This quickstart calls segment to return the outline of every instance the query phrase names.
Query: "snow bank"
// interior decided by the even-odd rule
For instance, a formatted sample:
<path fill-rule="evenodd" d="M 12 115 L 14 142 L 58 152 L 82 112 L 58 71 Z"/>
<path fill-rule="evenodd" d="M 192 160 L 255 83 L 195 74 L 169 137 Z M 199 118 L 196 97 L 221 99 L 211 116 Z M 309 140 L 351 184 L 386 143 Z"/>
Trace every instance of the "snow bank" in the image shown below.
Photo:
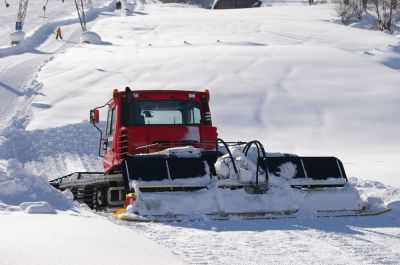
<path fill-rule="evenodd" d="M 382 207 L 382 205 L 392 209 L 395 215 L 400 216 L 400 188 L 389 186 L 377 181 L 369 181 L 355 178 L 351 178 L 350 183 L 358 190 L 359 190 L 362 198 L 366 203 L 368 207 L 373 209 Z"/>
<path fill-rule="evenodd" d="M 24 169 L 21 163 L 20 163 L 15 160 L 9 160 L 5 171 L 0 171 L 0 201 L 3 205 L 14 206 L 18 206 L 19 208 L 27 213 L 54 213 L 53 208 L 59 210 L 66 210 L 72 208 L 72 201 L 66 197 L 59 191 L 50 186 L 47 179 L 33 175 Z M 15 210 L 15 207 L 10 210 Z"/>
<path fill-rule="evenodd" d="M 126 17 L 127 16 L 129 16 L 133 14 L 134 10 L 135 7 L 133 3 L 131 3 L 125 2 L 125 9 L 124 9 Z"/>
<path fill-rule="evenodd" d="M 0 147 L 0 159 L 10 159 L 14 158 L 21 162 L 25 162 L 43 159 L 50 156 L 54 158 L 63 154 L 78 154 L 82 156 L 87 155 L 97 155 L 98 153 L 100 134 L 88 121 L 46 130 L 40 130 L 28 131 L 18 128 L 9 128 L 3 132 L 4 140 Z M 100 123 L 100 128 L 103 128 L 104 123 Z M 88 110 L 84 113 L 88 114 Z"/>
<path fill-rule="evenodd" d="M 12 44 L 16 44 L 22 42 L 24 40 L 25 36 L 25 32 L 21 31 L 17 31 L 10 34 L 10 41 Z"/>
<path fill-rule="evenodd" d="M 150 264 L 154 265 L 177 264 L 185 264 L 178 255 L 174 254 L 158 244 L 135 231 L 111 222 L 107 219 L 91 213 L 61 212 L 56 215 L 27 215 L 19 213 L 9 214 L 0 214 L 0 247 L 1 251 L 0 264 L 60 265 L 83 264 L 88 265 L 111 264 L 133 264 Z"/>
<path fill-rule="evenodd" d="M 97 33 L 89 31 L 85 31 L 87 32 L 82 32 L 80 36 L 80 41 L 83 43 L 92 44 L 96 44 L 98 45 L 102 43 L 101 37 Z"/>
<path fill-rule="evenodd" d="M 19 205 L 20 210 L 21 208 L 25 213 L 32 214 L 54 214 L 56 213 L 49 203 L 45 202 L 25 202 Z"/>

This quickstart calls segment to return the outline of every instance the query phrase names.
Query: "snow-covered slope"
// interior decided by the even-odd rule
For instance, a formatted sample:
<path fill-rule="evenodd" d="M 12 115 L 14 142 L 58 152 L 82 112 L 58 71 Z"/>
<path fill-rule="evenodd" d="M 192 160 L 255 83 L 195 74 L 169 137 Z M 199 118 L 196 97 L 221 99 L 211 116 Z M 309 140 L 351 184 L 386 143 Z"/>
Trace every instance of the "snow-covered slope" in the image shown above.
<path fill-rule="evenodd" d="M 72 22 L 71 20 L 75 20 L 75 24 L 78 21 L 75 4 L 74 0 L 54 1 L 48 1 L 46 8 L 46 16 L 44 19 L 43 7 L 46 3 L 46 1 L 33 0 L 29 1 L 23 30 L 27 33 L 27 37 L 34 35 L 37 30 L 52 26 L 52 33 L 54 33 L 54 24 L 62 26 L 67 25 L 66 21 Z M 3 1 L 0 6 L 0 21 L 1 25 L 0 38 L 0 47 L 3 48 L 10 45 L 9 33 L 10 34 L 15 31 L 15 23 L 17 19 L 17 15 L 19 6 L 19 1 L 7 1 L 10 5 L 7 9 Z M 92 0 L 92 8 L 98 8 L 111 1 L 109 0 Z"/>
<path fill-rule="evenodd" d="M 399 41 L 396 37 L 366 30 L 348 28 L 336 23 L 329 22 L 333 7 L 329 5 L 309 6 L 286 6 L 245 10 L 214 11 L 177 6 L 150 5 L 142 12 L 130 17 L 111 17 L 100 21 L 92 28 L 112 45 L 92 46 L 80 45 L 57 56 L 42 68 L 36 81 L 43 95 L 36 96 L 32 105 L 33 116 L 27 128 L 33 130 L 79 123 L 87 119 L 89 109 L 107 102 L 113 88 L 123 89 L 126 85 L 142 89 L 210 89 L 214 123 L 218 126 L 220 137 L 231 140 L 261 139 L 269 151 L 291 152 L 306 155 L 334 155 L 342 159 L 350 176 L 381 180 L 394 185 L 398 184 L 400 142 L 397 133 L 400 129 L 398 84 L 400 80 L 399 72 L 386 63 L 391 60 L 397 60 L 399 55 L 392 47 L 399 47 Z"/>
<path fill-rule="evenodd" d="M 73 0 L 66 0 L 64 4 L 50 1 L 48 14 L 58 14 L 48 25 L 39 28 L 42 19 L 27 21 L 26 29 L 32 38 L 23 47 L 0 47 L 0 200 L 0 264 L 108 264 L 112 263 L 175 264 L 185 262 L 194 264 L 397 264 L 400 259 L 400 203 L 399 160 L 400 142 L 397 136 L 400 127 L 399 108 L 399 38 L 378 32 L 345 27 L 335 22 L 331 5 L 306 6 L 296 1 L 296 5 L 281 4 L 257 9 L 231 10 L 206 10 L 183 5 L 140 4 L 132 17 L 112 11 L 113 4 L 108 1 L 93 1 L 98 8 L 92 11 L 88 27 L 101 35 L 104 43 L 100 45 L 78 45 L 80 27 L 70 6 Z M 140 89 L 210 89 L 213 119 L 222 138 L 233 140 L 261 139 L 268 151 L 291 152 L 306 155 L 335 155 L 342 159 L 352 183 L 361 193 L 361 197 L 371 205 L 386 205 L 393 210 L 382 216 L 359 218 L 316 218 L 303 210 L 297 219 L 211 221 L 153 224 L 129 224 L 113 221 L 109 215 L 95 214 L 83 206 L 70 201 L 71 194 L 58 192 L 47 185 L 46 180 L 72 171 L 101 170 L 101 164 L 97 155 L 98 133 L 87 121 L 89 108 L 101 105 L 109 99 L 113 88 L 123 89 L 126 85 Z M 8 46 L 4 39 L 15 23 L 10 9 L 0 14 L 1 27 L 0 46 Z M 53 29 L 58 23 L 62 24 L 65 41 L 54 41 Z M 33 7 L 31 18 L 41 16 L 41 1 L 30 1 Z M 15 9 L 16 1 L 10 2 Z"/>

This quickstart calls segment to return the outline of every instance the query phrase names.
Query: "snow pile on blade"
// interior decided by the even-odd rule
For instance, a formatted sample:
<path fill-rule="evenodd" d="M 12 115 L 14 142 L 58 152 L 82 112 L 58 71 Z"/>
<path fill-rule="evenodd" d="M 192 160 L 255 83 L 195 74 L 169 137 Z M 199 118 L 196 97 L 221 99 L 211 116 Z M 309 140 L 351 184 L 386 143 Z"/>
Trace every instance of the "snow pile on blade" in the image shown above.
<path fill-rule="evenodd" d="M 23 211 L 26 213 L 55 213 L 54 209 L 61 210 L 67 210 L 71 208 L 73 204 L 69 195 L 68 197 L 67 191 L 65 195 L 59 191 L 50 186 L 47 179 L 33 175 L 25 170 L 21 164 L 15 160 L 10 160 L 6 162 L 2 161 L 0 169 L 0 210 L 13 211 Z"/>
<path fill-rule="evenodd" d="M 184 216 L 188 218 L 196 217 L 205 218 L 210 215 L 260 215 L 270 214 L 275 215 L 300 212 L 362 211 L 367 208 L 367 201 L 362 199 L 357 189 L 352 184 L 346 183 L 342 188 L 321 188 L 317 190 L 310 190 L 291 188 L 290 179 L 294 173 L 289 164 L 284 166 L 279 177 L 269 173 L 267 182 L 266 172 L 259 168 L 258 179 L 258 185 L 266 188 L 260 192 L 253 192 L 247 188 L 255 184 L 257 167 L 254 155 L 245 156 L 239 147 L 230 148 L 232 159 L 227 155 L 221 156 L 216 163 L 216 170 L 217 176 L 211 177 L 207 175 L 197 178 L 184 179 L 184 184 L 188 186 L 195 186 L 200 183 L 204 185 L 202 189 L 194 191 L 172 191 L 154 192 L 141 192 L 140 188 L 145 182 L 131 181 L 131 187 L 135 187 L 136 193 L 136 203 L 127 207 L 127 211 L 120 214 L 119 219 L 135 218 L 139 216 Z M 171 180 L 167 179 L 162 181 L 148 181 L 146 185 L 159 185 L 160 183 L 174 185 L 183 180 Z M 234 171 L 232 160 L 234 159 L 238 174 Z"/>
<path fill-rule="evenodd" d="M 222 189 L 217 186 L 218 181 L 214 179 L 210 185 L 205 189 L 189 192 L 150 192 L 146 193 L 142 192 L 137 194 L 137 204 L 133 207 L 129 207 L 128 213 L 138 213 L 141 215 L 175 215 L 179 214 L 188 215 L 199 215 L 225 213 L 256 213 L 279 212 L 298 210 L 361 210 L 365 205 L 359 195 L 358 191 L 350 184 L 341 189 L 336 189 L 313 192 L 309 192 L 301 190 L 293 189 L 283 180 L 280 181 L 281 186 L 270 186 L 269 190 L 264 194 L 249 194 L 243 189 L 229 190 L 231 189 Z"/>
<path fill-rule="evenodd" d="M 244 155 L 240 147 L 231 147 L 230 150 L 235 164 L 238 171 L 238 176 L 237 176 L 232 162 L 228 153 L 218 159 L 215 165 L 217 173 L 217 176 L 221 179 L 225 179 L 235 181 L 239 178 L 239 181 L 246 182 L 256 182 L 257 166 L 255 162 L 257 158 L 254 148 L 251 153 L 252 155 L 248 157 Z M 258 181 L 261 182 L 266 182 L 266 175 L 264 171 L 260 168 L 259 172 Z"/>
<path fill-rule="evenodd" d="M 400 213 L 400 189 L 396 187 L 388 186 L 378 181 L 368 181 L 360 179 L 355 178 L 351 178 L 350 181 L 359 191 L 362 199 L 366 202 L 368 208 L 380 208 L 384 205 L 393 210 Z"/>

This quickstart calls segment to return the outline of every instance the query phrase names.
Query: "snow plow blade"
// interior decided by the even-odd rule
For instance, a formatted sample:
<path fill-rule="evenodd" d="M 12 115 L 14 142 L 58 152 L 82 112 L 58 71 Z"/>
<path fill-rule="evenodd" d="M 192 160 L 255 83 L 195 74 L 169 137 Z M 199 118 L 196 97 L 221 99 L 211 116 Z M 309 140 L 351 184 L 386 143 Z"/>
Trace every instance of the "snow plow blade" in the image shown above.
<path fill-rule="evenodd" d="M 122 166 L 122 170 L 126 190 L 129 190 L 129 182 L 133 181 L 147 184 L 143 185 L 140 185 L 140 191 L 188 191 L 201 189 L 207 187 L 208 183 L 192 185 L 188 184 L 184 184 L 184 180 L 186 180 L 210 175 L 210 170 L 216 172 L 213 165 L 215 158 L 211 156 L 204 155 L 197 157 L 178 157 L 166 155 L 138 155 L 134 156 L 127 156 L 123 162 Z M 171 183 L 176 182 L 176 184 Z"/>
<path fill-rule="evenodd" d="M 268 157 L 260 161 L 260 165 L 263 169 L 271 174 L 278 176 L 282 176 L 284 173 L 284 168 L 289 166 L 291 169 L 290 176 L 283 176 L 290 179 L 290 185 L 294 188 L 318 188 L 343 187 L 347 182 L 347 177 L 342 162 L 335 157 L 310 157 L 288 156 L 283 156 L 281 157 Z"/>

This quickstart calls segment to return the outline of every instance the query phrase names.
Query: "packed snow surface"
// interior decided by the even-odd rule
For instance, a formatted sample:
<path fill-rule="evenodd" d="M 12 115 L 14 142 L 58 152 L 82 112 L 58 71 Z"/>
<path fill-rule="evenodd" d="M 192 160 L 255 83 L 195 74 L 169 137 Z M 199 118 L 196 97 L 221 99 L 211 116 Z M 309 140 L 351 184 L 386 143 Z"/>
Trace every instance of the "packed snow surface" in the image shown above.
<path fill-rule="evenodd" d="M 123 89 L 127 85 L 134 89 L 210 89 L 213 122 L 218 128 L 220 137 L 227 140 L 246 140 L 259 139 L 269 151 L 289 152 L 304 155 L 335 155 L 344 161 L 348 175 L 357 177 L 379 179 L 394 185 L 398 183 L 400 139 L 396 135 L 400 128 L 398 84 L 400 80 L 399 71 L 388 64 L 389 60 L 397 60 L 399 43 L 399 38 L 378 32 L 348 27 L 331 22 L 333 5 L 301 6 L 282 6 L 245 10 L 207 10 L 184 6 L 146 5 L 133 16 L 109 17 L 101 20 L 92 27 L 109 45 L 78 45 L 56 56 L 40 70 L 37 79 L 42 94 L 34 98 L 31 110 L 33 114 L 26 129 L 33 130 L 76 124 L 88 119 L 88 110 L 95 106 L 101 106 L 111 97 L 113 88 Z"/>
<path fill-rule="evenodd" d="M 30 0 L 29 2 L 23 29 L 30 37 L 36 30 L 42 30 L 47 27 L 51 27 L 52 29 L 51 33 L 54 33 L 55 29 L 55 25 L 63 26 L 72 22 L 77 23 L 78 19 L 74 0 L 54 1 L 48 1 L 46 8 L 46 15 L 44 18 L 43 7 L 47 1 Z M 14 0 L 12 1 L 6 1 L 11 5 L 7 8 L 6 8 L 3 0 L 0 7 L 0 21 L 2 29 L 0 32 L 0 47 L 5 47 L 10 45 L 10 40 L 9 35 L 15 31 L 15 22 L 17 21 L 17 17 L 19 5 L 19 1 Z M 109 0 L 92 0 L 91 8 L 98 8 L 111 1 Z M 85 5 L 87 11 L 90 7 L 89 5 Z"/>
<path fill-rule="evenodd" d="M 74 211 L 69 211 L 51 215 L 28 215 L 21 213 L 0 213 L 0 231 L 1 235 L 0 242 L 1 253 L 0 258 L 0 264 L 21 264 L 44 265 L 61 264 L 59 265 L 84 264 L 90 265 L 124 263 L 131 264 L 134 260 L 134 264 L 185 264 L 178 255 L 172 253 L 156 243 L 137 232 L 114 224 L 105 218 L 97 216 L 91 213 Z"/>
<path fill-rule="evenodd" d="M 231 10 L 206 10 L 186 5 L 137 2 L 133 13 L 126 17 L 124 11 L 114 13 L 112 1 L 92 0 L 94 7 L 87 9 L 88 29 L 102 37 L 100 45 L 79 44 L 81 31 L 72 0 L 49 1 L 45 19 L 41 18 L 43 1 L 30 1 L 24 28 L 26 35 L 22 45 L 10 46 L 8 37 L 14 30 L 17 2 L 10 0 L 11 8 L 0 7 L 0 118 L 0 264 L 106 264 L 117 263 L 162 264 L 350 264 L 398 264 L 400 259 L 400 184 L 398 180 L 400 169 L 399 111 L 400 45 L 398 36 L 340 25 L 333 16 L 333 6 L 320 4 L 310 7 L 296 1 L 264 1 L 274 6 L 255 9 Z M 279 178 L 272 178 L 271 194 L 260 197 L 260 202 L 241 190 L 222 194 L 223 200 L 217 201 L 216 190 L 187 194 L 168 194 L 170 201 L 155 192 L 148 202 L 149 212 L 159 205 L 165 213 L 178 210 L 174 204 L 180 204 L 182 212 L 195 214 L 204 210 L 234 210 L 239 208 L 255 210 L 261 204 L 282 209 L 297 206 L 302 209 L 296 219 L 215 221 L 204 219 L 194 222 L 147 224 L 127 223 L 113 220 L 109 214 L 93 213 L 83 205 L 72 202 L 72 193 L 57 191 L 48 185 L 47 180 L 74 171 L 101 170 L 101 162 L 97 157 L 99 133 L 88 123 L 88 109 L 104 104 L 111 96 L 114 88 L 122 89 L 128 85 L 134 89 L 171 89 L 210 90 L 213 122 L 218 128 L 220 138 L 231 140 L 260 140 L 270 152 L 286 152 L 304 155 L 336 155 L 343 163 L 351 182 L 345 189 L 316 193 L 289 190 Z M 339 218 L 317 218 L 311 212 L 316 208 L 335 206 L 352 208 L 367 205 L 372 209 L 387 206 L 393 211 L 379 216 Z M 55 41 L 54 31 L 57 26 L 62 26 L 64 41 Z M 290 175 L 291 167 L 283 169 L 283 175 Z M 175 154 L 185 156 L 185 151 Z M 205 204 L 212 201 L 220 204 Z"/>
<path fill-rule="evenodd" d="M 100 44 L 102 43 L 101 38 L 98 34 L 94 32 L 86 31 L 87 32 L 82 32 L 80 36 L 80 40 L 82 43 L 95 44 Z"/>

